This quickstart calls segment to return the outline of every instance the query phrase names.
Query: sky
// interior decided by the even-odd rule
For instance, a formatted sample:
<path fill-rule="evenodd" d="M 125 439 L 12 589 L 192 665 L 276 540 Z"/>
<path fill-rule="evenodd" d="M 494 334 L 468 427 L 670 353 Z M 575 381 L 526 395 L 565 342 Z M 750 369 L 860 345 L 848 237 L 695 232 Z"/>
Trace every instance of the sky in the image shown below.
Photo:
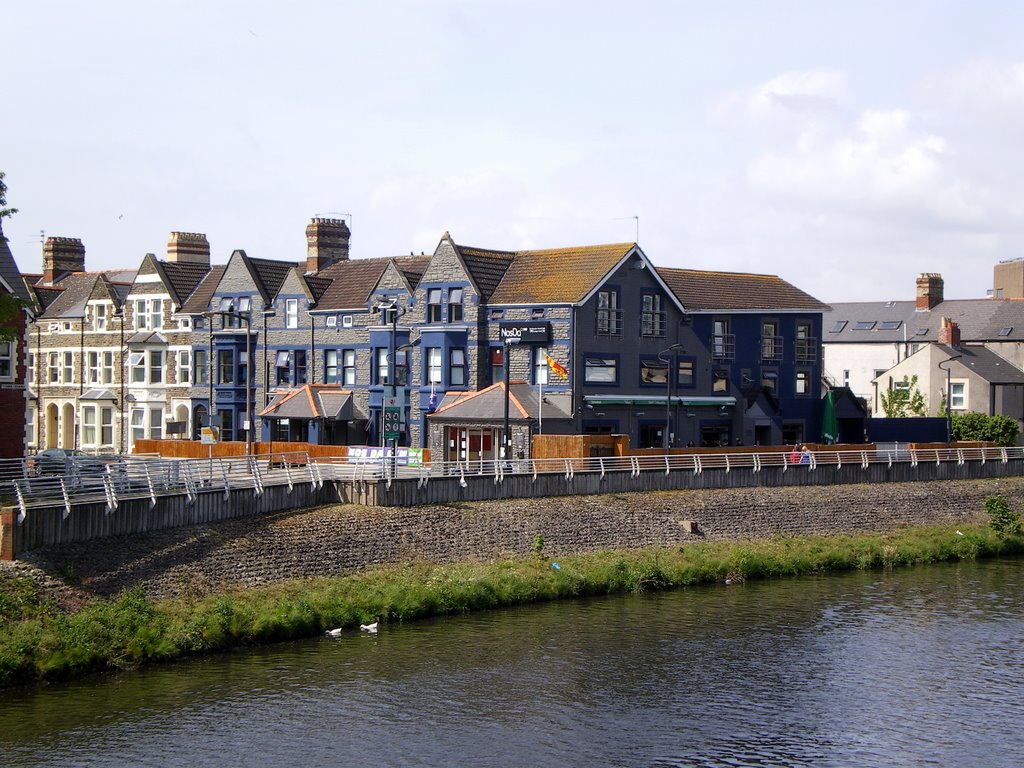
<path fill-rule="evenodd" d="M 82 238 L 88 269 L 135 268 L 147 251 L 163 256 L 170 231 L 205 232 L 216 264 L 240 248 L 253 257 L 304 260 L 306 225 L 312 216 L 344 217 L 352 227 L 352 258 L 431 253 L 447 230 L 459 244 L 511 250 L 636 241 L 656 266 L 776 274 L 824 302 L 912 300 L 918 273 L 941 272 L 947 298 L 983 298 L 997 262 L 1024 256 L 1024 3 L 991 1 L 741 2 L 549 1 L 295 2 L 68 2 L 0 0 L 0 169 L 7 173 L 8 205 L 20 209 L 3 227 L 22 271 L 40 271 L 42 235 Z"/>

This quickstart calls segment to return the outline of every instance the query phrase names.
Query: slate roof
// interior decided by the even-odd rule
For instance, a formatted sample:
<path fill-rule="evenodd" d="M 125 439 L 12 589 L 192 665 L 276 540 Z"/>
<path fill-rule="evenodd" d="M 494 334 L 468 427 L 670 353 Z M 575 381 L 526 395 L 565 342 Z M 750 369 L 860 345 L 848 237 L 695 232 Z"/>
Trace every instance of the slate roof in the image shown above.
<path fill-rule="evenodd" d="M 489 304 L 501 305 L 578 303 L 588 295 L 622 260 L 636 246 L 632 243 L 615 244 L 514 252 L 514 257 L 488 301 Z"/>
<path fill-rule="evenodd" d="M 433 414 L 429 414 L 429 418 L 439 417 L 445 420 L 470 421 L 502 421 L 504 417 L 505 383 L 499 382 L 482 390 L 462 393 L 447 393 Z M 509 419 L 514 420 L 537 419 L 540 415 L 540 401 L 538 390 L 526 382 L 512 381 L 509 387 Z M 543 419 L 569 419 L 571 407 L 570 395 L 561 394 L 544 394 Z"/>
<path fill-rule="evenodd" d="M 961 346 L 955 349 L 943 344 L 936 344 L 936 348 L 948 356 L 961 355 L 961 359 L 956 362 L 962 365 L 992 384 L 1024 384 L 1024 372 L 994 352 L 983 346 Z"/>
<path fill-rule="evenodd" d="M 243 250 L 236 250 L 232 255 L 240 255 L 247 267 L 265 303 L 269 303 L 277 294 L 281 286 L 291 270 L 300 266 L 304 267 L 306 263 L 289 262 L 267 259 L 248 257 Z"/>
<path fill-rule="evenodd" d="M 10 248 L 2 230 L 2 224 L 0 224 L 0 282 L 7 290 L 31 305 L 32 300 Z"/>
<path fill-rule="evenodd" d="M 56 286 L 35 286 L 33 290 L 44 308 L 38 319 L 78 318 L 85 317 L 88 300 L 93 297 L 99 282 L 103 290 L 118 307 L 122 305 L 125 297 L 130 289 L 130 283 L 113 283 L 108 275 L 122 276 L 122 271 L 110 273 L 79 272 L 70 274 L 61 279 Z"/>
<path fill-rule="evenodd" d="M 392 258 L 380 257 L 379 258 L 344 260 L 335 263 L 316 274 L 317 278 L 330 280 L 330 284 L 323 293 L 315 306 L 315 310 L 365 309 L 370 295 L 377 284 Z"/>
<path fill-rule="evenodd" d="M 823 343 L 885 343 L 906 342 L 924 343 L 937 341 L 942 317 L 948 317 L 959 325 L 962 343 L 981 342 L 1024 341 L 1024 300 L 1018 299 L 985 299 L 948 300 L 941 302 L 930 310 L 918 311 L 914 301 L 864 302 L 836 303 L 823 316 Z M 874 325 L 857 330 L 857 323 Z M 845 321 L 840 331 L 831 330 Z M 883 322 L 891 325 L 882 328 Z"/>
<path fill-rule="evenodd" d="M 658 267 L 656 271 L 688 311 L 787 310 L 819 312 L 827 311 L 829 306 L 775 275 L 708 271 Z"/>
<path fill-rule="evenodd" d="M 395 257 L 394 261 L 398 269 L 403 275 L 413 289 L 418 285 L 429 264 L 431 256 L 411 256 Z"/>
<path fill-rule="evenodd" d="M 281 419 L 310 419 L 319 418 L 347 421 L 353 419 L 352 392 L 333 384 L 308 384 L 296 389 L 275 393 L 274 398 L 264 410 L 259 413 L 260 418 Z"/>
<path fill-rule="evenodd" d="M 173 262 L 159 261 L 154 258 L 153 262 L 164 284 L 168 289 L 171 298 L 176 307 L 181 307 L 210 271 L 210 265 L 182 262 Z"/>
<path fill-rule="evenodd" d="M 481 301 L 488 302 L 513 261 L 515 254 L 509 252 L 484 249 L 468 246 L 460 246 L 453 243 L 476 286 L 480 293 Z"/>
<path fill-rule="evenodd" d="M 209 310 L 210 303 L 221 279 L 226 269 L 226 265 L 214 265 L 201 281 L 193 292 L 180 307 L 179 314 L 200 314 Z"/>

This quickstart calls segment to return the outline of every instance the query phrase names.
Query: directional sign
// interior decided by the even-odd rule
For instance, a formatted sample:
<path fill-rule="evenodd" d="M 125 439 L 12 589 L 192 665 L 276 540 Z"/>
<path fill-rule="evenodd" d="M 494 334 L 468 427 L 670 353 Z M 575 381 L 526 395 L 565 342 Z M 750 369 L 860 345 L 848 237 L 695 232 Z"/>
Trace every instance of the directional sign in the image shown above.
<path fill-rule="evenodd" d="M 388 440 L 396 440 L 400 438 L 402 409 L 395 407 L 384 407 L 384 421 L 383 426 L 384 438 Z"/>

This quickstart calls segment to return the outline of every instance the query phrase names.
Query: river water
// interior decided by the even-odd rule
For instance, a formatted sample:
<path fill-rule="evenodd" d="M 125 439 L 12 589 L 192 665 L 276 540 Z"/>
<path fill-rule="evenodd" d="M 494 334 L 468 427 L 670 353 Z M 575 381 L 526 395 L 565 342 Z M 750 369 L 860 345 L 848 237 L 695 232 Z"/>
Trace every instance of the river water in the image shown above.
<path fill-rule="evenodd" d="M 1024 766 L 1024 560 L 1005 560 L 695 588 L 668 593 L 553 604 L 382 628 L 376 636 L 352 633 L 75 683 L 0 693 L 0 763 L 4 766 L 558 766 Z"/>

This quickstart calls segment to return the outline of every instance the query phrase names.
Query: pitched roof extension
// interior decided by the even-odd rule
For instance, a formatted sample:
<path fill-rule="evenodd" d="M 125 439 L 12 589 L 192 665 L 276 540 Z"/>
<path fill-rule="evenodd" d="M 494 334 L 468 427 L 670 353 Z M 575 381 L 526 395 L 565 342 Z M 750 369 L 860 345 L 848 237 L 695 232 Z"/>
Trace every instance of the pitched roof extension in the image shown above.
<path fill-rule="evenodd" d="M 226 269 L 226 265 L 214 265 L 208 272 L 181 306 L 178 313 L 191 315 L 200 314 L 209 310 L 212 298 Z"/>
<path fill-rule="evenodd" d="M 348 260 L 338 261 L 316 274 L 317 279 L 331 281 L 321 295 L 315 306 L 315 310 L 337 310 L 365 308 L 371 293 L 377 284 L 388 265 L 393 259 L 385 257 Z"/>
<path fill-rule="evenodd" d="M 210 271 L 210 265 L 196 263 L 160 261 L 154 258 L 153 263 L 163 283 L 168 289 L 171 299 L 175 306 L 181 307 Z"/>
<path fill-rule="evenodd" d="M 959 363 L 992 384 L 1024 384 L 1024 372 L 1015 366 L 1009 361 L 983 346 L 961 346 L 955 349 L 943 344 L 935 344 L 936 348 L 948 356 L 961 355 Z"/>
<path fill-rule="evenodd" d="M 708 271 L 659 267 L 657 272 L 688 311 L 786 310 L 822 312 L 830 309 L 827 305 L 775 275 Z"/>
<path fill-rule="evenodd" d="M 446 394 L 437 410 L 428 417 L 441 417 L 446 420 L 465 421 L 498 421 L 504 419 L 505 382 L 498 382 L 482 390 Z M 541 413 L 541 401 L 537 389 L 524 381 L 511 381 L 508 394 L 510 420 L 537 419 Z M 549 393 L 544 396 L 543 419 L 570 419 L 571 402 L 569 395 Z"/>

